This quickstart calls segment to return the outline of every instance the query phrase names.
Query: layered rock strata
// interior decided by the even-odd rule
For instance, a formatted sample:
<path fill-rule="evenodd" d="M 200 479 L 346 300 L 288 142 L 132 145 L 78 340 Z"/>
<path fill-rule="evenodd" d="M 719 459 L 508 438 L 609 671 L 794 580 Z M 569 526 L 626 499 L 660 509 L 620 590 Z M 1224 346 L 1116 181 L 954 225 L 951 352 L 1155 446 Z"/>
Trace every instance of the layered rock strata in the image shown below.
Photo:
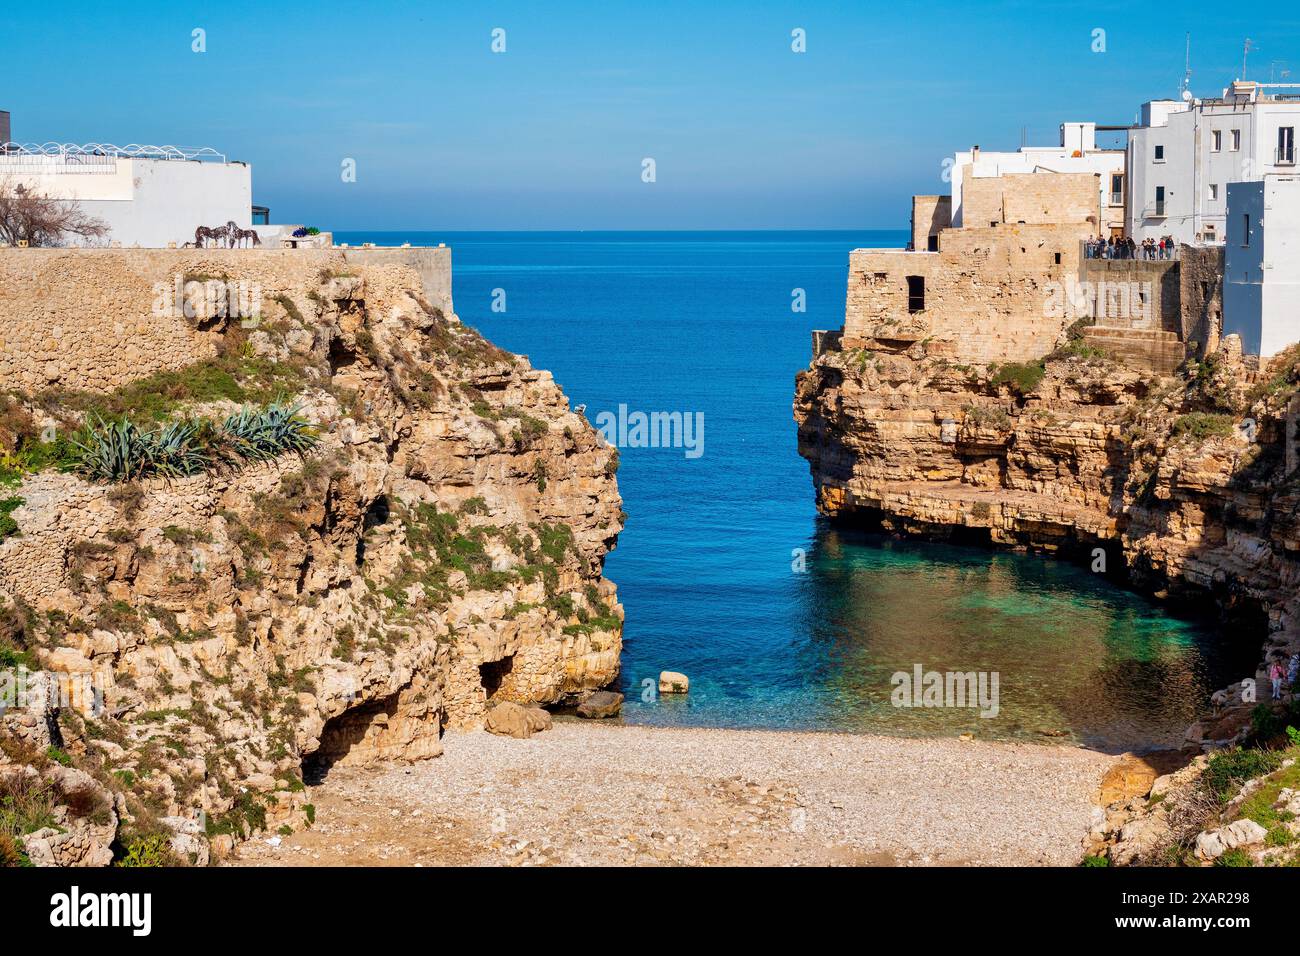
<path fill-rule="evenodd" d="M 447 310 L 429 302 L 417 271 L 397 264 L 352 265 L 344 275 L 308 262 L 296 273 L 280 258 L 274 280 L 277 293 L 251 321 L 201 314 L 204 348 L 193 365 L 127 386 L 183 396 L 212 381 L 201 403 L 174 401 L 163 416 L 228 415 L 240 402 L 207 394 L 278 390 L 315 426 L 320 442 L 311 452 L 182 478 L 102 485 L 51 468 L 26 477 L 13 490 L 17 531 L 0 543 L 0 597 L 4 606 L 3 675 L 20 690 L 0 719 L 0 786 L 13 790 L 30 777 L 60 839 L 11 832 L 9 847 L 37 862 L 96 863 L 148 852 L 199 862 L 253 834 L 311 824 L 302 778 L 332 765 L 436 756 L 444 726 L 478 726 L 492 704 L 558 704 L 610 683 L 619 668 L 622 610 L 601 567 L 623 524 L 614 451 L 567 401 L 548 373 L 489 344 Z M 50 392 L 10 394 L 3 430 L 11 446 L 25 432 L 68 432 L 98 398 Z M 76 772 L 90 795 L 70 805 L 58 776 Z M 104 395 L 107 408 L 141 396 Z M 234 252 L 206 270 L 218 275 Z"/>

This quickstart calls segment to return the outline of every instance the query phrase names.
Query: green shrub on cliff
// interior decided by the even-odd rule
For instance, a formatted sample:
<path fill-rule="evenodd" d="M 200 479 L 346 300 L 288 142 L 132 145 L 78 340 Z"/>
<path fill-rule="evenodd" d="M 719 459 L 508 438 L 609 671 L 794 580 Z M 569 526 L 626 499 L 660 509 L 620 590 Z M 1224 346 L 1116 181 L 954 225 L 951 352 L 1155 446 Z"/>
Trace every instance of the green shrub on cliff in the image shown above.
<path fill-rule="evenodd" d="M 996 371 L 992 374 L 991 381 L 994 386 L 1006 386 L 1015 394 L 1022 397 L 1032 393 L 1042 381 L 1046 371 L 1044 361 L 1028 363 L 1006 363 L 997 367 Z"/>
<path fill-rule="evenodd" d="M 1188 440 L 1200 443 L 1214 437 L 1230 437 L 1234 431 L 1234 420 L 1231 415 L 1210 413 L 1194 412 L 1177 417 L 1171 431 L 1171 438 L 1176 441 Z"/>
<path fill-rule="evenodd" d="M 1275 751 L 1239 748 L 1217 752 L 1210 757 L 1202 778 L 1205 787 L 1222 803 L 1227 803 L 1247 780 L 1269 773 L 1277 769 L 1283 757 Z"/>
<path fill-rule="evenodd" d="M 12 496 L 0 500 L 0 541 L 19 533 L 18 526 L 11 513 L 26 502 L 24 498 Z"/>
<path fill-rule="evenodd" d="M 963 411 L 966 422 L 977 428 L 988 427 L 1005 430 L 1010 428 L 1012 423 L 1010 415 L 1001 407 L 989 407 L 972 404 L 964 407 Z"/>

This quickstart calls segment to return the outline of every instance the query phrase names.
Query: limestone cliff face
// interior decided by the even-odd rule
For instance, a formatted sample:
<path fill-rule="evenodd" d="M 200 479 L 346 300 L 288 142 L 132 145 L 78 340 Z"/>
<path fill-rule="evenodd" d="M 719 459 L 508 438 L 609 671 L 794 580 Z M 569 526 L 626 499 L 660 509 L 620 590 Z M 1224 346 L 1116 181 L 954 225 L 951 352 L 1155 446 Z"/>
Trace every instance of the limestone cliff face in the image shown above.
<path fill-rule="evenodd" d="M 66 757 L 102 788 L 92 802 L 111 809 L 119 851 L 167 823 L 172 851 L 205 859 L 209 840 L 220 850 L 254 832 L 307 825 L 301 776 L 324 764 L 434 757 L 445 725 L 475 726 L 493 701 L 557 703 L 610 683 L 619 668 L 622 610 L 601 566 L 624 520 L 614 475 L 618 456 L 568 403 L 548 373 L 494 347 L 424 298 L 418 275 L 406 267 L 380 265 L 304 278 L 266 305 L 256 323 L 215 320 L 226 368 L 249 369 L 284 385 L 319 432 L 320 444 L 309 453 L 177 480 L 106 486 L 53 470 L 34 474 L 13 492 L 25 502 L 12 513 L 20 532 L 0 543 L 0 573 L 10 648 L 21 648 L 64 688 L 64 700 L 10 710 L 0 718 L 0 776 L 23 764 L 49 781 L 48 753 Z M 59 800 L 65 830 L 28 839 L 28 854 L 50 862 L 105 862 L 105 814 L 95 835 Z M 36 418 L 75 425 L 75 414 L 25 396 Z M 219 401 L 191 411 L 224 415 L 237 405 Z"/>
<path fill-rule="evenodd" d="M 822 353 L 798 378 L 794 407 L 800 452 L 809 462 L 820 509 L 824 514 L 863 519 L 892 531 L 986 542 L 1094 560 L 1100 547 L 1107 572 L 1143 589 L 1174 598 L 1212 597 L 1224 610 L 1261 614 L 1276 645 L 1296 643 L 1297 586 L 1300 581 L 1300 480 L 1295 468 L 1297 355 L 1285 354 L 1263 372 L 1248 368 L 1229 347 L 1169 378 L 1125 369 L 1092 352 L 1075 329 L 1044 362 L 1010 366 L 962 366 L 927 353 L 926 342 Z"/>

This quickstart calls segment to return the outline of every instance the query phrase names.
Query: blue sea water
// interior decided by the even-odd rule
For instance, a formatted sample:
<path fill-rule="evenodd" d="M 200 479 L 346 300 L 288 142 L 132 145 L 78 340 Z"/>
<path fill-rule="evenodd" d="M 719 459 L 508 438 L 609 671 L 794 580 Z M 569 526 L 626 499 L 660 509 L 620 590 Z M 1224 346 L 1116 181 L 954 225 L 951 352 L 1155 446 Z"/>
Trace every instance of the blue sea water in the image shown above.
<path fill-rule="evenodd" d="M 618 479 L 629 521 L 605 567 L 627 611 L 621 689 L 626 693 L 625 722 L 811 729 L 926 735 L 971 732 L 986 738 L 1069 739 L 1110 750 L 1177 742 L 1212 690 L 1252 666 L 1257 647 L 1232 645 L 1209 627 L 1174 619 L 1156 605 L 1064 562 L 970 548 L 890 540 L 840 528 L 816 514 L 807 464 L 797 455 L 792 403 L 795 373 L 809 365 L 810 329 L 838 328 L 843 322 L 848 252 L 857 247 L 902 247 L 904 231 L 853 232 L 443 233 L 419 232 L 337 233 L 338 242 L 452 246 L 455 311 L 493 341 L 550 371 L 593 423 L 603 410 L 703 412 L 703 454 L 691 459 L 682 448 L 624 448 Z M 990 719 L 956 708 L 901 708 L 891 705 L 891 674 L 925 670 L 997 671 L 999 713 Z M 665 668 L 686 673 L 692 682 L 689 695 L 660 697 L 645 690 Z M 807 555 L 807 572 L 792 570 L 799 549 Z M 792 310 L 801 289 L 807 311 Z"/>

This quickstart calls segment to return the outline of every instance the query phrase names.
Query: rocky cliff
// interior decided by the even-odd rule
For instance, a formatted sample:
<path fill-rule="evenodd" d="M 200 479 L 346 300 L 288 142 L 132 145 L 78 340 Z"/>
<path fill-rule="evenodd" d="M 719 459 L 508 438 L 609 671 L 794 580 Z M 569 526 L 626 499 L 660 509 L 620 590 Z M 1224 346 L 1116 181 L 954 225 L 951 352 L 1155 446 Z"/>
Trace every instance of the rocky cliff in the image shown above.
<path fill-rule="evenodd" d="M 0 716 L 0 855 L 62 865 L 183 857 L 199 863 L 251 834 L 309 825 L 315 810 L 304 802 L 303 778 L 333 764 L 436 756 L 444 726 L 479 724 L 490 702 L 560 703 L 609 683 L 618 674 L 622 610 L 601 565 L 622 527 L 616 457 L 545 372 L 493 346 L 426 297 L 417 271 L 396 264 L 357 265 L 289 276 L 279 258 L 275 289 L 252 320 L 227 319 L 223 305 L 192 317 L 206 348 L 196 361 L 99 394 L 79 391 L 75 382 L 5 396 L 0 435 L 7 444 L 8 527 L 0 547 L 0 666 L 12 706 Z M 318 439 L 311 451 L 219 466 L 190 476 L 98 484 L 66 469 L 77 453 L 62 437 L 109 414 L 157 421 L 218 420 L 247 404 L 275 399 L 296 404 Z M 232 250 L 187 266 L 194 275 L 219 276 L 243 259 Z"/>
<path fill-rule="evenodd" d="M 1243 361 L 1234 339 L 1203 361 L 1186 363 L 1173 377 L 1124 368 L 1089 346 L 1081 328 L 1068 329 L 1051 356 L 1025 364 L 961 365 L 930 352 L 928 341 L 869 340 L 864 348 L 823 351 L 798 378 L 794 407 L 800 452 L 809 462 L 821 512 L 892 531 L 1034 550 L 1077 559 L 1121 582 L 1174 601 L 1208 602 L 1235 622 L 1224 637 L 1268 644 L 1265 655 L 1288 653 L 1297 643 L 1297 586 L 1300 582 L 1300 473 L 1296 471 L 1295 445 L 1300 349 L 1283 354 L 1262 370 Z M 1210 739 L 1231 738 L 1241 730 L 1243 707 L 1229 708 L 1220 721 L 1190 731 Z"/>

